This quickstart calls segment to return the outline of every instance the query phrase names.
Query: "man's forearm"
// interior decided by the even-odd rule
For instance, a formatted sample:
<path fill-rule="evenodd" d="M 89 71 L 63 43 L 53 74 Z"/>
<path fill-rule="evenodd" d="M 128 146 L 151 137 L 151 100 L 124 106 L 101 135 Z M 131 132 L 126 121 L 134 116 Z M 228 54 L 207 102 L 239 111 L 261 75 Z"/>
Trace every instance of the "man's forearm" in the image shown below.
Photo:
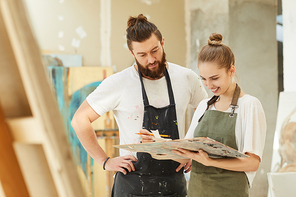
<path fill-rule="evenodd" d="M 107 157 L 106 153 L 104 151 L 99 144 L 98 144 L 96 135 L 94 130 L 91 125 L 90 121 L 86 118 L 82 119 L 76 118 L 74 117 L 71 123 L 71 124 L 74 129 L 76 133 L 78 138 L 85 149 L 88 153 L 95 161 L 101 165 L 103 165 L 103 163 Z"/>

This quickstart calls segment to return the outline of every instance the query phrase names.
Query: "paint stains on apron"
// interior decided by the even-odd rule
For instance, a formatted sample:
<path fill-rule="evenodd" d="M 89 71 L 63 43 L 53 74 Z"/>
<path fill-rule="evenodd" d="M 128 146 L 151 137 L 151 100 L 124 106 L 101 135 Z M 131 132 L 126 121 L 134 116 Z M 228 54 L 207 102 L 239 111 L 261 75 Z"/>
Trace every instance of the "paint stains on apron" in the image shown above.
<path fill-rule="evenodd" d="M 117 172 L 114 182 L 112 194 L 113 197 L 131 197 L 146 196 L 155 197 L 159 196 L 178 197 L 185 197 L 187 193 L 186 182 L 182 169 L 178 172 L 175 171 L 179 164 L 180 163 L 170 160 L 159 160 L 153 159 L 149 153 L 144 153 L 138 152 L 137 154 L 138 162 L 133 162 L 136 170 L 134 172 L 130 172 L 125 175 L 120 172 Z M 170 104 L 165 107 L 159 108 L 149 105 L 148 98 L 144 86 L 141 73 L 139 73 L 142 89 L 144 108 L 143 128 L 149 130 L 158 130 L 159 134 L 170 135 L 170 138 L 175 139 L 179 139 L 179 134 L 178 130 L 175 103 L 170 78 L 167 69 L 164 71 L 166 79 Z"/>

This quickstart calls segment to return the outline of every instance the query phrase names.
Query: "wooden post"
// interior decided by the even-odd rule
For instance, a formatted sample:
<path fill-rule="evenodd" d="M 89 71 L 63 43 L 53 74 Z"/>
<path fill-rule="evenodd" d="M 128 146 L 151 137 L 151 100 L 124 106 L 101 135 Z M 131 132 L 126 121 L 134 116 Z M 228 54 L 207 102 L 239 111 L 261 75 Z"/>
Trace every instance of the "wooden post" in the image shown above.
<path fill-rule="evenodd" d="M 7 124 L 2 110 L 1 105 L 0 106 L 0 161 L 0 178 L 1 182 L 4 192 L 7 197 L 17 197 L 21 196 L 24 197 L 28 197 L 30 196 L 27 189 L 16 155 L 13 148 L 13 139 L 11 133 Z"/>
<path fill-rule="evenodd" d="M 28 190 L 31 197 L 47 196 L 70 197 L 83 197 L 84 195 L 75 164 L 72 157 L 70 148 L 63 122 L 57 106 L 56 101 L 50 88 L 42 61 L 40 51 L 31 30 L 26 11 L 23 1 L 17 0 L 0 0 L 0 53 L 1 51 L 0 62 L 0 106 L 3 108 L 0 119 L 0 176 L 3 189 L 7 197 L 14 196 L 29 197 Z M 26 184 L 28 191 L 25 191 L 20 184 L 20 180 Z M 23 172 L 24 178 L 14 177 L 21 175 Z M 13 196 L 11 192 L 20 192 Z M 16 172 L 16 165 L 20 165 Z M 10 188 L 17 185 L 17 189 Z"/>

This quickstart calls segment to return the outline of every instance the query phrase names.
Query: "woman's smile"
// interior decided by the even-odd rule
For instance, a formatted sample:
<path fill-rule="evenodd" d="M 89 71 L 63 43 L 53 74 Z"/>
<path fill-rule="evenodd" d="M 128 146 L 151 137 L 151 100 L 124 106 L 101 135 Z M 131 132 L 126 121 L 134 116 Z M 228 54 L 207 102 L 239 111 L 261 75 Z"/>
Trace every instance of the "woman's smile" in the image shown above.
<path fill-rule="evenodd" d="M 217 93 L 220 88 L 218 87 L 219 88 L 212 89 L 210 90 L 214 93 Z"/>

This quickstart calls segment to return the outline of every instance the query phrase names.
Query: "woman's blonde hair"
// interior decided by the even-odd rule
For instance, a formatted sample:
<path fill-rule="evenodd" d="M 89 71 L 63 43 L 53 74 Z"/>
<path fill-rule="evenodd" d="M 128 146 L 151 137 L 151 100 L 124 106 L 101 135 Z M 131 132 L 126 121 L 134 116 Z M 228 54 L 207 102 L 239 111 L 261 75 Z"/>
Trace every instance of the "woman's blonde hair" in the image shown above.
<path fill-rule="evenodd" d="M 202 47 L 201 51 L 199 52 L 197 60 L 198 60 L 198 65 L 199 63 L 208 62 L 215 62 L 221 66 L 221 68 L 225 68 L 226 70 L 230 69 L 232 65 L 235 65 L 235 58 L 233 53 L 231 49 L 226 45 L 222 43 L 223 37 L 221 34 L 217 33 L 212 33 L 209 37 L 208 44 Z"/>

